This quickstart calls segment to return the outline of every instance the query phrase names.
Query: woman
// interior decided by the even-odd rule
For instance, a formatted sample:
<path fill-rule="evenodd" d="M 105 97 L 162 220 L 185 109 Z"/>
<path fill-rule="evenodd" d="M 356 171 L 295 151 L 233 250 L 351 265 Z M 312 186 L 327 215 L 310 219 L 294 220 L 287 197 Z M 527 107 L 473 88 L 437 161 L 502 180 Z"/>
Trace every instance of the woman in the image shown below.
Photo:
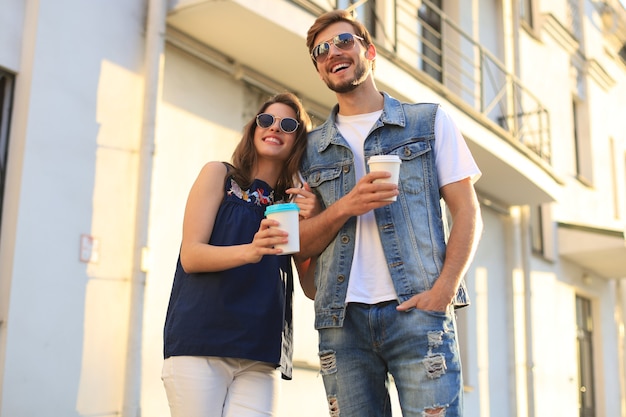
<path fill-rule="evenodd" d="M 278 256 L 283 251 L 273 246 L 298 238 L 276 228 L 277 222 L 264 218 L 265 207 L 295 197 L 302 217 L 308 217 L 314 213 L 317 201 L 309 189 L 295 188 L 300 160 L 306 145 L 306 136 L 311 124 L 309 117 L 296 96 L 290 93 L 282 93 L 273 97 L 263 104 L 255 117 L 245 127 L 243 137 L 234 152 L 231 165 L 220 162 L 209 162 L 202 169 L 189 194 L 184 216 L 182 243 L 164 328 L 164 357 L 163 378 L 172 417 L 273 416 L 279 371 L 285 379 L 291 379 L 292 300 L 293 278 L 290 255 Z M 299 266 L 300 274 L 307 266 Z"/>

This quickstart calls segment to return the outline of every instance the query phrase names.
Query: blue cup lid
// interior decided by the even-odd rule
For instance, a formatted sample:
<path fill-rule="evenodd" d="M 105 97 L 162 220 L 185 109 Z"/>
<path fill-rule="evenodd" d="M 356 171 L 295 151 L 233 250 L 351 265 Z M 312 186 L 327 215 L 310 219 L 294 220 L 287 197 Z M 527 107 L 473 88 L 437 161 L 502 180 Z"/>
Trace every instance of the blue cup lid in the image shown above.
<path fill-rule="evenodd" d="M 280 204 L 269 205 L 271 206 L 266 207 L 265 213 L 266 217 L 269 214 L 287 211 L 294 211 L 294 210 L 299 212 L 300 209 L 296 203 L 278 203 Z"/>

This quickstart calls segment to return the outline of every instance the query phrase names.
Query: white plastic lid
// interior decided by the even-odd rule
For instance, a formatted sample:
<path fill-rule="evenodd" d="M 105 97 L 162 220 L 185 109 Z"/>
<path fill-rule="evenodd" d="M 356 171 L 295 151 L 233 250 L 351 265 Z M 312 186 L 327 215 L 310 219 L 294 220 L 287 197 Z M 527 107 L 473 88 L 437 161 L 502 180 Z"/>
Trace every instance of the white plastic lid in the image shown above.
<path fill-rule="evenodd" d="M 373 155 L 375 156 L 371 156 L 368 160 L 368 163 L 377 162 L 401 162 L 400 156 L 396 155 Z"/>

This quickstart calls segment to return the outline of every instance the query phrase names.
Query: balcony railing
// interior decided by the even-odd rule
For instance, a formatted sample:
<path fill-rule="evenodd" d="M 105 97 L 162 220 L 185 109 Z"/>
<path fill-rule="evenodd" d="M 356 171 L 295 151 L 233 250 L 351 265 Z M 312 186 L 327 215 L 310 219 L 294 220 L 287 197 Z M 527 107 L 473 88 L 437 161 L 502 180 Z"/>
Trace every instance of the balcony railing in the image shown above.
<path fill-rule="evenodd" d="M 497 57 L 469 35 L 440 9 L 441 0 L 404 0 L 386 1 L 362 0 L 358 1 L 342 0 L 293 0 L 318 14 L 333 8 L 355 7 L 359 20 L 365 23 L 375 40 L 378 49 L 402 64 L 405 69 L 427 75 L 450 94 L 468 105 L 490 123 L 497 125 L 503 130 L 508 140 L 522 145 L 548 163 L 551 159 L 550 128 L 549 114 L 538 98 L 525 88 L 514 74 L 509 73 Z"/>

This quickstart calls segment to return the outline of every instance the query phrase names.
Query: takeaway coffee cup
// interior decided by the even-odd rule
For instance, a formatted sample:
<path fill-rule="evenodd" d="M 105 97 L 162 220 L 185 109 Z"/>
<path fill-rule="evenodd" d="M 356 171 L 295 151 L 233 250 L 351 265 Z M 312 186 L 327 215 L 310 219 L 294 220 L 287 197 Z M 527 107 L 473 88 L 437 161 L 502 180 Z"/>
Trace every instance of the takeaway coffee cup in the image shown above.
<path fill-rule="evenodd" d="M 368 164 L 371 172 L 378 171 L 386 171 L 391 173 L 391 177 L 374 181 L 377 182 L 381 182 L 398 184 L 401 159 L 396 155 L 376 155 L 370 157 L 368 160 Z M 397 196 L 394 196 L 385 200 L 396 202 Z"/>
<path fill-rule="evenodd" d="M 265 214 L 267 218 L 275 220 L 279 222 L 279 226 L 277 228 L 284 230 L 288 233 L 288 243 L 278 245 L 275 247 L 283 249 L 282 254 L 290 254 L 298 252 L 300 248 L 299 241 L 299 208 L 297 204 L 293 203 L 284 203 L 280 204 L 276 204 L 266 207 Z"/>

